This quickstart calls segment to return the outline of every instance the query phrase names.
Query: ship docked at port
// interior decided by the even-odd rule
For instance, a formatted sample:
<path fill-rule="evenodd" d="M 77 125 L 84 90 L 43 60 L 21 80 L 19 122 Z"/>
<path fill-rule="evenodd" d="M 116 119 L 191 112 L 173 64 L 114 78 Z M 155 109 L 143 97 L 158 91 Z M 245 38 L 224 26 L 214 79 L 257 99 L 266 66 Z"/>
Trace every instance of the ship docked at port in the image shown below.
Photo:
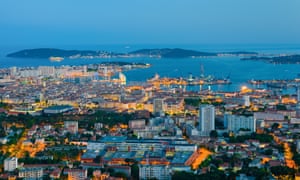
<path fill-rule="evenodd" d="M 193 76 L 194 75 L 190 73 L 188 76 L 189 77 L 181 77 L 175 78 L 165 77 L 161 77 L 157 74 L 152 78 L 148 80 L 148 82 L 157 86 L 161 86 L 180 85 L 190 86 L 205 85 L 224 85 L 231 84 L 230 78 L 230 74 L 225 78 L 215 78 L 214 76 L 210 75 L 205 76 L 204 73 L 204 69 L 202 65 L 201 66 L 201 73 L 199 77 Z"/>
<path fill-rule="evenodd" d="M 62 57 L 58 57 L 52 56 L 48 58 L 50 59 L 48 60 L 55 62 L 59 62 L 65 59 Z"/>

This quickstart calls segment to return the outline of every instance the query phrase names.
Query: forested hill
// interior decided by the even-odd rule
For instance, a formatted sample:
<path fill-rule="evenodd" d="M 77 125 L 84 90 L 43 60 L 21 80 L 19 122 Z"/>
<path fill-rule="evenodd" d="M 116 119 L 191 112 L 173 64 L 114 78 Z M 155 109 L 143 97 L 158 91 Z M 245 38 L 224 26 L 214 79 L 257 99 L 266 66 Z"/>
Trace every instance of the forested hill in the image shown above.
<path fill-rule="evenodd" d="M 27 49 L 8 54 L 7 57 L 20 58 L 48 58 L 52 57 L 73 58 L 103 58 L 120 57 L 124 58 L 129 57 L 146 57 L 169 58 L 194 58 L 203 57 L 220 56 L 229 55 L 236 56 L 245 55 L 243 56 L 258 55 L 254 52 L 248 52 L 244 51 L 238 52 L 223 52 L 219 53 L 207 52 L 202 52 L 194 50 L 190 50 L 177 48 L 171 49 L 172 48 L 152 49 L 142 49 L 126 53 L 121 53 L 104 51 L 82 50 L 66 50 L 51 48 L 39 48 L 35 49 Z"/>

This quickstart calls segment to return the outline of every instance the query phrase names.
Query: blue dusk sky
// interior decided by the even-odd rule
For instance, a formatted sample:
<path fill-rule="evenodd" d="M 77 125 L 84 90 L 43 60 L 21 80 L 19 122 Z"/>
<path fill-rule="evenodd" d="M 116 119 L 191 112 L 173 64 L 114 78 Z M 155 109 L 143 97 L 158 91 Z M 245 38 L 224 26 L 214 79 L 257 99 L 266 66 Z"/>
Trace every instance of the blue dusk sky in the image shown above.
<path fill-rule="evenodd" d="M 300 0 L 0 0 L 0 45 L 39 45 L 102 44 L 284 44 L 300 44 Z"/>

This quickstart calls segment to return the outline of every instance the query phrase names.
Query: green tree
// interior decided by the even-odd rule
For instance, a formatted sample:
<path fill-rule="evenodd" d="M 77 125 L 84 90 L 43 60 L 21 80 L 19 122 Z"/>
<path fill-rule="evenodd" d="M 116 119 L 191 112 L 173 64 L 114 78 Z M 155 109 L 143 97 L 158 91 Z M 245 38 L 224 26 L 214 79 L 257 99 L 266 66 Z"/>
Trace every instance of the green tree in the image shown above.
<path fill-rule="evenodd" d="M 298 166 L 300 165 L 300 153 L 299 155 L 296 151 L 293 156 L 293 159 Z"/>
<path fill-rule="evenodd" d="M 268 180 L 269 178 L 270 173 L 269 173 L 267 169 L 263 168 L 251 167 L 246 166 L 241 170 L 237 172 L 239 173 L 243 173 L 249 176 L 253 176 L 257 179 L 264 180 Z"/>
<path fill-rule="evenodd" d="M 194 174 L 183 171 L 175 171 L 175 172 L 172 176 L 172 180 L 184 180 L 182 179 L 195 180 L 196 178 L 196 176 Z"/>
<path fill-rule="evenodd" d="M 273 150 L 271 149 L 266 149 L 264 152 L 265 155 L 272 155 L 273 154 Z"/>
<path fill-rule="evenodd" d="M 115 177 L 122 178 L 123 179 L 127 179 L 127 175 L 125 173 L 121 172 L 115 172 L 117 173 L 113 173 L 112 176 Z"/>
<path fill-rule="evenodd" d="M 213 138 L 217 138 L 218 136 L 218 134 L 216 130 L 212 130 L 210 133 L 210 137 Z"/>
<path fill-rule="evenodd" d="M 1 127 L 0 128 L 0 137 L 5 137 L 6 135 L 6 134 L 5 130 Z"/>
<path fill-rule="evenodd" d="M 272 174 L 278 178 L 279 179 L 293 179 L 294 173 L 295 175 L 295 170 L 290 168 L 286 166 L 275 166 L 270 168 Z"/>
<path fill-rule="evenodd" d="M 95 163 L 100 163 L 101 161 L 101 156 L 99 155 L 97 155 L 94 160 Z"/>
<path fill-rule="evenodd" d="M 271 130 L 278 130 L 279 126 L 279 124 L 278 123 L 274 123 L 271 128 L 273 129 Z"/>
<path fill-rule="evenodd" d="M 92 177 L 93 175 L 93 173 L 94 169 L 92 168 L 88 168 L 87 171 L 87 175 L 88 177 Z"/>
<path fill-rule="evenodd" d="M 133 163 L 135 164 L 131 165 L 131 176 L 134 180 L 138 180 L 139 178 L 139 168 L 137 163 Z"/>
<path fill-rule="evenodd" d="M 188 105 L 192 106 L 197 107 L 200 105 L 201 101 L 201 99 L 199 98 L 185 98 L 184 101 L 185 104 Z"/>
<path fill-rule="evenodd" d="M 276 104 L 276 109 L 279 110 L 287 110 L 287 107 L 286 106 L 282 104 L 278 104 L 277 106 Z"/>

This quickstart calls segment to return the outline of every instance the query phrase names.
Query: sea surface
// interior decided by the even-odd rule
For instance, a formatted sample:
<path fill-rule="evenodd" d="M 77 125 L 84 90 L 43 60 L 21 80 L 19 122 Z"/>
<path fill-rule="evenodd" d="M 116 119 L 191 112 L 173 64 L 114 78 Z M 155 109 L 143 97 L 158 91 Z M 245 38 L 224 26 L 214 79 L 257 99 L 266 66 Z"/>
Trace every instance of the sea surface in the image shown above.
<path fill-rule="evenodd" d="M 87 50 L 104 50 L 116 52 L 128 52 L 145 48 L 180 48 L 196 50 L 206 52 L 222 52 L 245 51 L 257 52 L 267 54 L 300 54 L 300 44 L 284 44 L 274 45 L 270 44 L 258 45 L 239 45 L 237 44 L 233 45 L 223 44 L 214 45 L 211 44 L 207 45 L 98 45 L 86 46 L 82 45 L 46 46 L 42 46 L 38 47 L 34 46 L 28 46 L 0 47 L 0 68 L 6 68 L 14 66 L 21 67 L 53 66 L 94 64 L 102 62 L 113 61 L 138 62 L 149 63 L 153 66 L 146 69 L 138 69 L 125 72 L 128 82 L 132 83 L 144 81 L 152 77 L 157 73 L 162 77 L 188 77 L 190 73 L 191 75 L 199 77 L 201 73 L 201 65 L 205 76 L 213 76 L 220 79 L 229 77 L 232 83 L 229 85 L 214 85 L 210 87 L 202 87 L 205 88 L 210 88 L 216 91 L 235 91 L 240 89 L 242 85 L 252 86 L 246 83 L 249 80 L 265 79 L 269 80 L 276 79 L 296 79 L 300 73 L 300 64 L 271 64 L 259 61 L 241 61 L 239 57 L 223 57 L 201 58 L 166 59 L 152 58 L 119 58 L 97 59 L 65 59 L 60 62 L 52 62 L 48 59 L 14 58 L 10 58 L 4 57 L 9 53 L 24 49 L 46 47 L 66 49 Z M 200 87 L 191 87 L 190 90 L 198 91 Z"/>

